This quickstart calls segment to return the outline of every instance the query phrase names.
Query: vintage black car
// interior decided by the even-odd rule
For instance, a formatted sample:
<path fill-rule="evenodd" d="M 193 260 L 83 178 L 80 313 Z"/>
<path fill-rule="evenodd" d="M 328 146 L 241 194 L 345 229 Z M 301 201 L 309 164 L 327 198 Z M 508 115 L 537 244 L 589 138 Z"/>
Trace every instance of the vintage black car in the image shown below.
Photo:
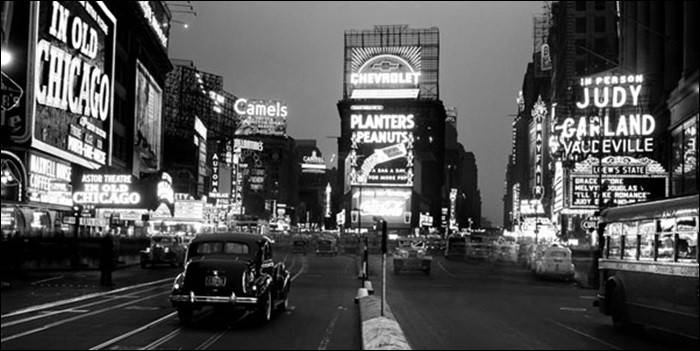
<path fill-rule="evenodd" d="M 327 255 L 336 256 L 338 253 L 337 241 L 334 239 L 329 239 L 321 239 L 317 241 L 317 245 L 316 254 L 319 255 Z"/>
<path fill-rule="evenodd" d="M 176 277 L 170 297 L 171 304 L 177 308 L 181 323 L 190 324 L 194 310 L 209 306 L 222 310 L 233 309 L 242 309 L 253 311 L 259 321 L 266 322 L 270 320 L 274 309 L 285 310 L 288 305 L 288 297 L 291 281 L 290 274 L 283 263 L 273 261 L 272 250 L 272 241 L 267 237 L 255 234 L 228 232 L 230 233 L 200 234 L 189 245 L 184 272 Z"/>
<path fill-rule="evenodd" d="M 169 264 L 174 267 L 177 266 L 182 266 L 184 263 L 186 249 L 184 244 L 182 238 L 176 235 L 155 235 L 150 238 L 149 246 L 143 250 L 140 251 L 140 267 L 145 268 L 149 265 L 152 267 L 160 263 L 164 263 Z"/>

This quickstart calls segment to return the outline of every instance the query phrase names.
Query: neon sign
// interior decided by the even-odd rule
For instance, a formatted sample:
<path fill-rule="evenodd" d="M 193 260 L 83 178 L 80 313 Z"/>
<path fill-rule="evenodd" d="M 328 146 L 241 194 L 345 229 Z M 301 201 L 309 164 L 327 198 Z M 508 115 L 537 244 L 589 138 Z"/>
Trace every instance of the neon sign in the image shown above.
<path fill-rule="evenodd" d="M 141 195 L 137 192 L 130 191 L 130 186 L 132 183 L 132 176 L 128 174 L 85 174 L 81 178 L 81 182 L 84 187 L 83 191 L 78 191 L 73 193 L 73 202 L 80 204 L 109 205 L 135 205 L 139 204 L 141 200 Z"/>
<path fill-rule="evenodd" d="M 582 87 L 582 101 L 575 102 L 578 110 L 587 110 L 593 108 L 603 109 L 606 111 L 597 116 L 567 117 L 553 129 L 559 132 L 558 145 L 549 145 L 554 150 L 561 148 L 567 156 L 579 155 L 584 157 L 590 154 L 617 154 L 654 153 L 654 140 L 653 136 L 656 130 L 656 121 L 653 115 L 636 112 L 641 102 L 642 86 L 644 79 L 644 75 L 610 75 L 605 76 L 581 78 L 580 83 Z M 610 109 L 616 109 L 630 107 L 636 110 L 632 113 L 621 113 L 614 116 L 610 116 Z"/>
<path fill-rule="evenodd" d="M 546 107 L 540 96 L 538 96 L 538 100 L 534 105 L 531 113 L 535 120 L 535 163 L 534 176 L 535 180 L 534 195 L 536 199 L 541 199 L 543 195 L 544 190 L 542 178 L 543 172 L 542 173 L 543 161 L 543 139 L 542 132 L 544 115 L 546 114 Z"/>
<path fill-rule="evenodd" d="M 244 98 L 239 98 L 234 104 L 234 108 L 237 113 L 241 115 L 273 117 L 287 117 L 287 106 L 283 105 L 279 102 L 273 103 L 265 103 L 260 101 L 248 103 L 248 100 Z"/>

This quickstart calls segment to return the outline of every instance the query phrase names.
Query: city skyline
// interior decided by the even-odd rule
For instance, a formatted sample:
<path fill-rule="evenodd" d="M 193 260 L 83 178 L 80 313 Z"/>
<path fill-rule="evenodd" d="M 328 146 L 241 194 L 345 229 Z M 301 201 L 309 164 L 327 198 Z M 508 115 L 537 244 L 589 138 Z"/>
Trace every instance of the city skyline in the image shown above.
<path fill-rule="evenodd" d="M 337 152 L 335 137 L 340 136 L 340 122 L 335 105 L 342 97 L 343 34 L 345 30 L 371 28 L 375 25 L 404 24 L 418 28 L 438 27 L 440 31 L 441 61 L 440 98 L 446 106 L 455 106 L 458 110 L 458 141 L 475 154 L 482 200 L 483 216 L 495 224 L 501 224 L 504 167 L 510 150 L 512 116 L 517 110 L 515 99 L 522 83 L 523 72 L 532 56 L 532 16 L 543 12 L 542 2 L 469 3 L 411 2 L 399 7 L 391 3 L 303 3 L 239 3 L 223 5 L 198 1 L 195 5 L 197 16 L 175 13 L 174 19 L 189 22 L 188 29 L 176 24 L 171 30 L 169 57 L 193 60 L 199 69 L 224 76 L 224 89 L 238 96 L 250 98 L 272 98 L 286 100 L 289 106 L 288 134 L 299 139 L 314 138 L 327 159 Z M 506 41 L 520 44 L 508 46 L 493 44 Z M 275 79 L 258 79 L 263 73 Z M 303 21 L 307 16 L 318 21 Z"/>

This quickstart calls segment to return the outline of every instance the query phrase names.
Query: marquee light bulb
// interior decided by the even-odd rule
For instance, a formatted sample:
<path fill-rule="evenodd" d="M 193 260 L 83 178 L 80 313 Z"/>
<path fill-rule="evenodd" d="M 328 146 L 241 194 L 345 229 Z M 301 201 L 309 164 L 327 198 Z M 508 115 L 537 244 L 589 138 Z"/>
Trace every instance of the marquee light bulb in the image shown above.
<path fill-rule="evenodd" d="M 1 52 L 1 66 L 4 67 L 8 65 L 12 62 L 13 57 L 12 57 L 11 53 L 3 49 Z"/>

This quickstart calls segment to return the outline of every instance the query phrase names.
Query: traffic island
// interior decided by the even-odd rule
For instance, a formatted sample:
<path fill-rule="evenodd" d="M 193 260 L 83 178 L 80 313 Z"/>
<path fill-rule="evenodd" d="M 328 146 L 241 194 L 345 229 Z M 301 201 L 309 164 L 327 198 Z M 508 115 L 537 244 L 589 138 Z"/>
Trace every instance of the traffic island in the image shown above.
<path fill-rule="evenodd" d="M 412 350 L 400 326 L 396 320 L 389 307 L 385 301 L 384 310 L 384 316 L 381 315 L 381 301 L 379 297 L 372 295 L 368 295 L 358 291 L 358 302 L 360 310 L 361 328 L 362 334 L 363 350 Z"/>

